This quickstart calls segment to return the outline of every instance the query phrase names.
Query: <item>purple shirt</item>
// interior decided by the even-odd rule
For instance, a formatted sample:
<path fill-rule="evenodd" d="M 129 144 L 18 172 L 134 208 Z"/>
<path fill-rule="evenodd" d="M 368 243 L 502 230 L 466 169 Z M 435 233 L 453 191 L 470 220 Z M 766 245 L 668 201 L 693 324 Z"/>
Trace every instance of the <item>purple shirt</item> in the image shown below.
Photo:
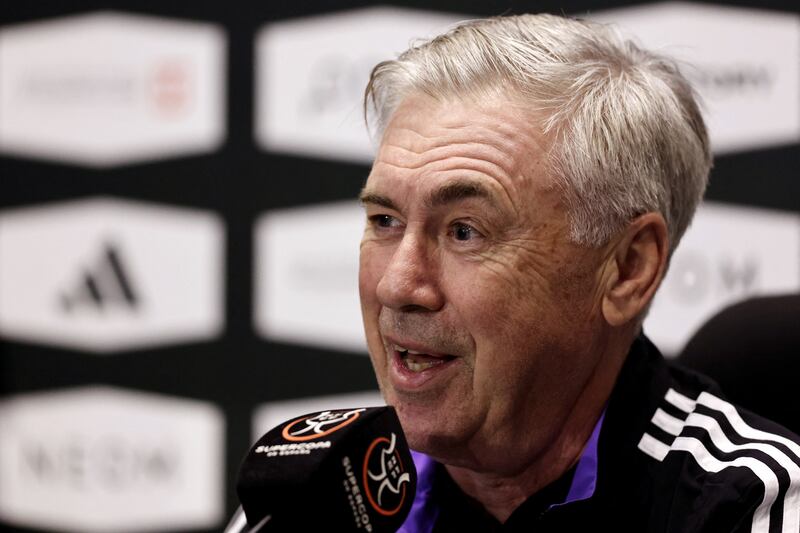
<path fill-rule="evenodd" d="M 412 455 L 418 475 L 416 495 L 410 513 L 397 533 L 431 533 L 438 517 L 438 507 L 431 496 L 437 463 L 427 455 L 412 450 Z M 594 493 L 596 484 L 598 459 L 597 450 L 599 436 L 604 418 L 604 411 L 597 422 L 577 464 L 570 488 L 564 501 L 550 506 L 551 508 L 590 498 Z"/>

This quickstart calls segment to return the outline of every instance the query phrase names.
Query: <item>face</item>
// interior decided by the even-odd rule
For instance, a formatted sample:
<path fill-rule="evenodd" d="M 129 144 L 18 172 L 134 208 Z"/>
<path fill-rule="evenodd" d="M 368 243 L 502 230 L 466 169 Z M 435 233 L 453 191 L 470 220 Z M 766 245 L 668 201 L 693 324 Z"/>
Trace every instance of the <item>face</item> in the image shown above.
<path fill-rule="evenodd" d="M 384 396 L 397 410 L 411 446 L 449 464 L 478 468 L 497 467 L 511 454 L 536 454 L 552 442 L 599 364 L 601 252 L 570 244 L 565 210 L 546 170 L 547 140 L 539 134 L 532 117 L 504 100 L 473 103 L 436 101 L 420 95 L 405 99 L 389 123 L 362 195 L 368 219 L 360 249 L 360 298 L 370 354 Z"/>

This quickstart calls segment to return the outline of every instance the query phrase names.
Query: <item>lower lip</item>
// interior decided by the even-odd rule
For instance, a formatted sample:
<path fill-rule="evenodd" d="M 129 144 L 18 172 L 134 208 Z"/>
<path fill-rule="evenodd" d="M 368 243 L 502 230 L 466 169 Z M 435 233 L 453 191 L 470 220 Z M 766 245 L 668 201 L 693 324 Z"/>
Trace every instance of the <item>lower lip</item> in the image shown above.
<path fill-rule="evenodd" d="M 420 372 L 413 372 L 406 367 L 399 352 L 394 349 L 391 353 L 391 376 L 394 387 L 400 390 L 414 391 L 422 388 L 444 378 L 459 362 L 459 357 L 442 360 L 444 361 Z"/>

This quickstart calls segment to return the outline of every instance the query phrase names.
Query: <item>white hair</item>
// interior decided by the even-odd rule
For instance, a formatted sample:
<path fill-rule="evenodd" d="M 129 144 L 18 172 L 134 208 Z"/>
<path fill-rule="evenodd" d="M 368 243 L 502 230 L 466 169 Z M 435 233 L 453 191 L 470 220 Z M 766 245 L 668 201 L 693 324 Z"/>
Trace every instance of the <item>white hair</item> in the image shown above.
<path fill-rule="evenodd" d="M 706 129 L 692 90 L 673 60 L 642 49 L 620 37 L 610 26 L 544 14 L 492 18 L 462 23 L 443 35 L 410 48 L 395 60 L 381 62 L 372 71 L 364 102 L 366 121 L 381 134 L 403 98 L 418 92 L 442 100 L 450 97 L 475 98 L 498 93 L 527 107 L 540 123 L 541 131 L 553 140 L 548 158 L 554 185 L 561 189 L 568 207 L 572 241 L 589 246 L 601 246 L 635 217 L 646 212 L 661 212 L 667 224 L 672 252 L 686 229 L 704 192 L 712 162 Z"/>

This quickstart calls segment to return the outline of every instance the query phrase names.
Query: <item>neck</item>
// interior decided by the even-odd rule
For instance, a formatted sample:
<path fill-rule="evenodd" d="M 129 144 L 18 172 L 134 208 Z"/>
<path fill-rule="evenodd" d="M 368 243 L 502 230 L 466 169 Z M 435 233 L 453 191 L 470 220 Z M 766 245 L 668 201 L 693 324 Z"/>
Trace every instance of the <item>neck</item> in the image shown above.
<path fill-rule="evenodd" d="M 458 466 L 446 465 L 448 473 L 465 494 L 482 504 L 485 510 L 503 524 L 516 508 L 531 496 L 558 479 L 578 462 L 595 426 L 605 407 L 627 353 L 625 349 L 611 352 L 623 355 L 602 359 L 556 436 L 544 450 L 525 460 L 511 474 L 480 471 Z"/>

